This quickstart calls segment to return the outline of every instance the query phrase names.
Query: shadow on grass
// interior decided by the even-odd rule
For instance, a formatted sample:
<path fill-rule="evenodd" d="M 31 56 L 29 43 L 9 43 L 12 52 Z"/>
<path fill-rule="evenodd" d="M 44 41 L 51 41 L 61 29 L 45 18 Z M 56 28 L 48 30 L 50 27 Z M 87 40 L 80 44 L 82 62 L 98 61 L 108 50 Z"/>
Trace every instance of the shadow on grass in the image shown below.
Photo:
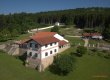
<path fill-rule="evenodd" d="M 17 57 L 23 62 L 23 65 L 25 65 L 25 62 L 27 57 L 27 53 L 25 51 L 25 53 Z"/>
<path fill-rule="evenodd" d="M 79 53 L 75 52 L 73 53 L 69 53 L 73 56 L 82 57 L 83 55 Z"/>

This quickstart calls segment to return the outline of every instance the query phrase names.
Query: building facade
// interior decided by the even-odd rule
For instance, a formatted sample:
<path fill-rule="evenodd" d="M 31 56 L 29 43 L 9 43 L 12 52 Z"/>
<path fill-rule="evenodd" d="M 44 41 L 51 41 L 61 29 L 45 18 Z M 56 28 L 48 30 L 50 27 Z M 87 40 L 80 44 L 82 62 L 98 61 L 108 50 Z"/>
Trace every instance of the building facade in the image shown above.
<path fill-rule="evenodd" d="M 35 68 L 39 70 L 40 71 L 44 71 L 46 67 L 47 68 L 51 63 L 52 65 L 54 58 L 54 56 L 63 51 L 69 48 L 70 46 L 69 41 L 65 39 L 61 36 L 58 34 L 54 32 L 40 32 L 36 33 L 34 36 L 33 35 L 31 39 L 25 42 L 25 43 L 27 46 L 27 53 L 26 66 L 29 67 Z"/>

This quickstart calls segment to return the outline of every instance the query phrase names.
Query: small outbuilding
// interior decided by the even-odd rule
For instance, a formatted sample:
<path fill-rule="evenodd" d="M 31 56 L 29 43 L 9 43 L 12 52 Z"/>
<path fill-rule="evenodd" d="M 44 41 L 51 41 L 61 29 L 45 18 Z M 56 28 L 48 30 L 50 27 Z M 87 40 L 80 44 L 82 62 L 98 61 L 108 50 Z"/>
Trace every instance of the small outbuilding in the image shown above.
<path fill-rule="evenodd" d="M 83 33 L 82 36 L 83 38 L 96 39 L 103 39 L 103 35 L 102 37 L 101 33 Z"/>
<path fill-rule="evenodd" d="M 60 24 L 61 23 L 57 22 L 56 21 L 55 26 L 59 26 Z"/>

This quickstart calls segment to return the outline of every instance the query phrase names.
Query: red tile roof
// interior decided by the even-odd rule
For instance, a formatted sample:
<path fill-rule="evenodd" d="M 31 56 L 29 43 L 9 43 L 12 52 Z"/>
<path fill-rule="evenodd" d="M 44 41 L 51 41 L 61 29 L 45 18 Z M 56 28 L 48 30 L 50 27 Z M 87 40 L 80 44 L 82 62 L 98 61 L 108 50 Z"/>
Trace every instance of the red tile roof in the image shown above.
<path fill-rule="evenodd" d="M 27 41 L 26 39 L 26 42 L 30 42 L 28 41 L 33 40 L 35 41 L 41 45 L 44 45 L 56 42 L 59 42 L 59 46 L 61 46 L 68 43 L 69 42 L 63 41 L 65 40 L 60 41 L 60 40 L 54 37 L 54 35 L 57 33 L 53 32 L 39 32 L 37 33 L 33 36 L 32 36 L 30 40 Z M 24 42 L 24 41 L 23 40 L 23 42 Z"/>
<path fill-rule="evenodd" d="M 40 32 L 36 33 L 33 37 L 35 38 L 36 37 L 42 38 L 40 37 L 48 37 L 53 36 L 57 33 L 55 32 Z"/>
<path fill-rule="evenodd" d="M 49 44 L 49 43 L 58 42 L 59 40 L 57 38 L 53 37 L 47 37 L 41 38 L 37 37 L 39 38 L 32 38 L 32 39 L 42 45 Z"/>
<path fill-rule="evenodd" d="M 59 41 L 59 46 L 61 46 L 66 44 L 69 43 L 63 40 L 61 41 Z"/>
<path fill-rule="evenodd" d="M 42 45 L 49 44 L 49 43 L 58 42 L 59 40 L 53 36 L 57 33 L 53 32 L 40 32 L 36 33 L 33 37 L 32 35 L 32 39 Z"/>
<path fill-rule="evenodd" d="M 83 33 L 82 35 L 86 37 L 89 36 L 100 36 L 102 34 L 98 33 Z"/>

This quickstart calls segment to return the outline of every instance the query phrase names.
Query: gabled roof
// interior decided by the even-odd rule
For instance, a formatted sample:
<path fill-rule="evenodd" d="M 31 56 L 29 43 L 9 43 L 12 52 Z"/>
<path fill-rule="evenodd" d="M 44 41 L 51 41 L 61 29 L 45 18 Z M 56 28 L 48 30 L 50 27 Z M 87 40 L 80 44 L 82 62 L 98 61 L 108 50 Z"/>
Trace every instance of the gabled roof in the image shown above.
<path fill-rule="evenodd" d="M 53 32 L 39 32 L 37 33 L 33 36 L 32 37 L 33 40 L 37 42 L 41 45 L 50 44 L 48 43 L 58 42 L 59 40 L 53 36 L 57 33 Z"/>
<path fill-rule="evenodd" d="M 35 37 L 39 38 L 37 37 L 41 38 L 54 36 L 56 33 L 57 32 L 40 32 L 36 33 L 33 37 L 32 35 L 32 38 L 37 38 Z"/>
<path fill-rule="evenodd" d="M 35 38 L 36 37 L 32 38 L 33 40 L 37 42 L 41 45 L 45 45 L 51 43 L 60 41 L 56 38 L 54 37 L 47 37 L 41 38 L 37 37 Z"/>
<path fill-rule="evenodd" d="M 33 40 L 37 42 L 38 44 L 43 45 L 50 44 L 51 43 L 58 42 L 59 44 L 59 46 L 61 46 L 68 43 L 69 42 L 67 42 L 63 40 L 61 40 L 53 36 L 58 33 L 55 32 L 40 32 L 36 33 L 33 37 L 32 35 L 31 39 L 25 41 L 25 43 L 30 41 Z"/>

